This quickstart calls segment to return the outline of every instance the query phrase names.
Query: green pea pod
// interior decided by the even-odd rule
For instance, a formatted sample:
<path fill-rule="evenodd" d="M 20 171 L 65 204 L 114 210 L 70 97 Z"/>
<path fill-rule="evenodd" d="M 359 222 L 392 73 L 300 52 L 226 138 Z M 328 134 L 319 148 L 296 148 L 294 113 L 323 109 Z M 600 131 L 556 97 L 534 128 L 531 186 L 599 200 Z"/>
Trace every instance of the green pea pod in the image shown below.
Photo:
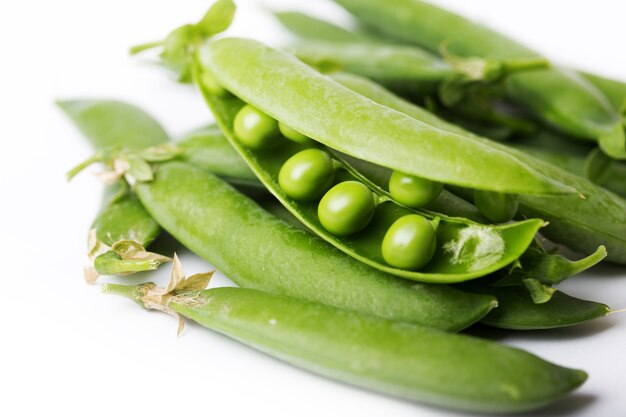
<path fill-rule="evenodd" d="M 588 146 L 574 142 L 548 131 L 540 131 L 533 135 L 521 137 L 509 143 L 508 145 L 574 174 L 581 177 L 585 177 L 607 189 L 622 196 L 626 196 L 626 163 L 608 158 L 597 149 L 593 150 Z"/>
<path fill-rule="evenodd" d="M 445 44 L 450 52 L 463 57 L 483 57 L 503 60 L 540 58 L 539 54 L 496 32 L 472 21 L 428 3 L 417 0 L 395 0 L 392 6 L 385 0 L 334 0 L 361 21 L 397 38 L 419 45 L 435 53 Z M 507 96 L 513 101 L 522 105 L 540 119 L 572 135 L 597 141 L 606 153 L 617 159 L 626 159 L 626 137 L 617 114 L 594 86 L 572 71 L 560 67 L 511 75 L 505 82 Z"/>
<path fill-rule="evenodd" d="M 523 194 L 519 195 L 520 204 L 518 214 L 524 218 L 541 218 L 549 222 L 542 230 L 542 234 L 554 241 L 564 244 L 575 250 L 587 254 L 595 252 L 598 247 L 604 245 L 608 251 L 607 260 L 622 264 L 626 264 L 626 200 L 604 189 L 581 177 L 565 171 L 556 166 L 533 157 L 526 153 L 502 144 L 490 142 L 490 144 L 514 154 L 536 170 L 579 191 L 580 195 L 538 196 Z M 355 76 L 341 75 L 342 83 L 372 100 L 430 124 L 440 129 L 463 133 L 478 141 L 485 140 L 441 119 L 421 108 L 398 97 L 372 82 Z M 470 195 L 466 200 L 471 201 Z"/>
<path fill-rule="evenodd" d="M 273 13 L 283 27 L 300 38 L 318 41 L 337 42 L 374 42 L 378 40 L 366 33 L 361 33 L 345 29 L 331 23 L 300 12 L 292 11 L 282 11 Z"/>
<path fill-rule="evenodd" d="M 286 362 L 329 377 L 388 394 L 424 403 L 468 411 L 498 413 L 532 410 L 557 400 L 583 383 L 587 376 L 585 372 L 552 364 L 526 352 L 469 336 L 448 334 L 419 326 L 380 319 L 319 304 L 242 288 L 215 288 L 209 290 L 189 292 L 175 292 L 165 308 Z M 145 308 L 154 307 L 154 302 L 147 302 L 155 285 L 125 286 L 107 284 L 103 289 L 105 293 L 119 294 L 133 299 Z"/>
<path fill-rule="evenodd" d="M 128 189 L 124 182 L 118 181 L 114 185 L 106 187 L 102 207 L 91 227 L 96 230 L 98 240 L 111 247 L 117 241 L 131 240 L 147 247 L 160 233 L 160 227 L 149 215 L 134 195 Z"/>
<path fill-rule="evenodd" d="M 624 111 L 624 104 L 626 101 L 626 82 L 620 81 L 589 73 L 583 72 L 580 74 L 595 86 L 608 99 L 615 110 L 620 111 Z"/>
<path fill-rule="evenodd" d="M 493 286 L 477 286 L 474 290 L 478 293 L 494 295 L 499 301 L 498 307 L 480 321 L 490 326 L 507 329 L 524 330 L 548 329 L 572 326 L 603 317 L 610 313 L 609 307 L 604 304 L 572 297 L 560 291 L 555 291 L 550 300 L 544 303 L 537 304 L 531 300 L 526 289 L 522 286 L 497 287 Z M 464 290 L 470 290 L 467 286 Z"/>
<path fill-rule="evenodd" d="M 557 194 L 570 193 L 572 189 L 540 175 L 516 158 L 484 141 L 468 140 L 468 136 L 438 129 L 367 99 L 320 74 L 288 54 L 270 48 L 253 40 L 230 38 L 221 38 L 199 49 L 199 79 L 213 77 L 217 83 L 274 118 L 299 132 L 338 151 L 396 170 L 436 181 L 496 191 L 541 194 Z M 470 160 L 468 154 L 474 155 Z"/>
<path fill-rule="evenodd" d="M 222 132 L 217 125 L 210 125 L 185 135 L 176 143 L 183 151 L 180 159 L 190 164 L 204 169 L 216 175 L 234 185 L 240 185 L 265 189 L 254 174 L 228 142 Z"/>
<path fill-rule="evenodd" d="M 162 127 L 151 117 L 142 110 L 130 104 L 124 102 L 111 100 L 69 100 L 56 102 L 58 105 L 76 125 L 95 149 L 102 149 L 116 147 L 121 147 L 133 149 L 142 149 L 168 141 L 169 137 Z"/>
<path fill-rule="evenodd" d="M 315 67 L 322 67 L 327 63 L 333 63 L 343 71 L 363 76 L 374 80 L 393 90 L 416 96 L 437 94 L 439 88 L 443 82 L 459 74 L 454 68 L 429 52 L 411 46 L 388 44 L 357 42 L 350 43 L 324 42 L 298 42 L 287 49 L 304 62 Z"/>
<path fill-rule="evenodd" d="M 378 271 L 347 256 L 323 241 L 276 218 L 214 175 L 180 162 L 167 162 L 159 165 L 154 181 L 136 184 L 135 192 L 145 207 L 159 224 L 185 246 L 207 260 L 240 286 L 309 300 L 400 321 L 407 321 L 447 330 L 459 330 L 482 318 L 494 305 L 494 298 L 466 294 L 447 286 L 423 284 L 417 285 Z"/>
<path fill-rule="evenodd" d="M 145 210 L 123 181 L 117 181 L 106 187 L 100 211 L 91 226 L 96 232 L 96 238 L 102 245 L 91 242 L 90 255 L 94 265 L 95 273 L 91 268 L 86 271 L 86 277 L 89 283 L 96 279 L 98 274 L 121 274 L 155 269 L 166 258 L 140 250 L 151 244 L 161 232 L 160 227 Z M 169 138 L 164 129 L 150 116 L 142 110 L 128 103 L 111 100 L 74 100 L 56 102 L 76 125 L 96 150 L 115 148 L 123 148 L 138 150 L 167 142 Z M 134 242 L 141 249 L 128 259 L 128 252 L 117 252 L 111 249 L 118 242 Z M 99 250 L 93 252 L 97 245 Z"/>
<path fill-rule="evenodd" d="M 497 226 L 482 225 L 464 219 L 447 217 L 437 213 L 419 212 L 430 219 L 440 218 L 437 231 L 438 249 L 429 264 L 419 272 L 391 267 L 385 263 L 380 250 L 381 238 L 393 222 L 412 211 L 391 201 L 384 202 L 377 207 L 372 221 L 364 231 L 355 235 L 340 237 L 327 231 L 320 223 L 317 210 L 317 202 L 300 202 L 288 197 L 278 184 L 278 173 L 288 158 L 306 147 L 295 143 L 283 143 L 271 152 L 255 151 L 243 145 L 233 131 L 234 118 L 245 103 L 233 96 L 217 96 L 199 84 L 206 100 L 227 138 L 270 192 L 276 197 L 301 221 L 319 236 L 352 257 L 377 269 L 398 276 L 422 282 L 443 283 L 459 282 L 487 275 L 515 261 L 526 249 L 543 223 L 537 219 Z M 342 180 L 366 181 L 381 195 L 387 194 L 345 164 Z"/>

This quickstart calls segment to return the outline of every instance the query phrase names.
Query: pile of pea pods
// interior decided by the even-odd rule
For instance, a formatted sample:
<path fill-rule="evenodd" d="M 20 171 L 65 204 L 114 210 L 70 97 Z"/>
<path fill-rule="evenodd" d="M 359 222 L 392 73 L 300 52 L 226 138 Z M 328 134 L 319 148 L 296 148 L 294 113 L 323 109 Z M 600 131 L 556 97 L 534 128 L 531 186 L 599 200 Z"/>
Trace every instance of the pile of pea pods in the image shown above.
<path fill-rule="evenodd" d="M 134 47 L 133 55 L 149 50 L 180 83 L 193 83 L 216 121 L 173 140 L 151 116 L 129 103 L 107 100 L 72 100 L 57 103 L 94 146 L 94 155 L 70 171 L 69 178 L 96 162 L 104 165 L 105 195 L 89 236 L 87 282 L 94 283 L 102 275 L 125 275 L 154 269 L 173 261 L 171 280 L 166 289 L 149 282 L 137 285 L 104 284 L 103 292 L 127 296 L 143 306 L 197 322 L 294 365 L 376 391 L 432 405 L 476 412 L 507 413 L 537 409 L 561 398 L 585 382 L 586 372 L 556 365 L 524 351 L 459 333 L 475 323 L 516 331 L 573 326 L 606 316 L 612 311 L 604 303 L 571 297 L 554 286 L 602 261 L 626 265 L 626 83 L 562 67 L 501 34 L 434 5 L 417 0 L 334 0 L 354 17 L 354 24 L 345 28 L 293 10 L 276 12 L 277 21 L 294 36 L 279 48 L 225 34 L 236 13 L 232 0 L 218 0 L 198 22 L 177 27 L 164 40 Z M 240 287 L 206 289 L 211 273 L 185 277 L 175 254 L 153 252 L 151 246 L 163 231 L 214 266 Z M 577 260 L 569 259 L 552 250 L 555 243 L 581 254 Z"/>

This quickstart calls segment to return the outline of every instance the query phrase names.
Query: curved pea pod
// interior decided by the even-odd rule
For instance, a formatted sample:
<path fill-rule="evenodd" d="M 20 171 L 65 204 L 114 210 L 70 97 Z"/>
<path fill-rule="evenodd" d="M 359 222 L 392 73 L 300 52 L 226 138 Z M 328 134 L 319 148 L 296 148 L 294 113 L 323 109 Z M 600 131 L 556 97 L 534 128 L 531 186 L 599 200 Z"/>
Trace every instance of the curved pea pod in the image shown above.
<path fill-rule="evenodd" d="M 534 303 L 528 295 L 528 291 L 522 286 L 508 286 L 504 287 L 492 286 L 476 286 L 474 290 L 478 293 L 494 295 L 498 300 L 498 306 L 482 319 L 481 323 L 500 328 L 518 330 L 528 330 L 549 329 L 576 325 L 603 317 L 610 313 L 609 307 L 601 303 L 572 297 L 560 291 L 555 291 L 549 301 L 540 304 Z M 472 290 L 469 288 L 464 286 L 464 290 Z"/>
<path fill-rule="evenodd" d="M 316 373 L 384 393 L 411 400 L 444 407 L 477 412 L 506 413 L 536 409 L 557 400 L 583 383 L 587 377 L 586 372 L 555 365 L 526 352 L 469 336 L 450 334 L 410 324 L 394 322 L 293 298 L 268 294 L 259 291 L 237 288 L 215 288 L 203 291 L 175 292 L 165 306 L 173 313 L 195 321 L 205 327 L 219 332 L 286 362 Z M 103 292 L 129 296 L 145 308 L 154 307 L 154 301 L 147 303 L 155 284 L 145 284 L 140 286 L 106 285 Z"/>
<path fill-rule="evenodd" d="M 584 258 L 574 261 L 569 260 L 560 255 L 545 253 L 543 250 L 531 247 L 520 257 L 519 262 L 520 267 L 513 270 L 513 275 L 516 275 L 516 271 L 525 276 L 534 278 L 546 284 L 555 285 L 594 266 L 607 257 L 607 252 L 605 246 L 600 246 L 594 253 Z"/>
<path fill-rule="evenodd" d="M 85 279 L 92 284 L 99 274 L 123 274 L 156 269 L 163 262 L 170 259 L 145 250 L 161 232 L 160 227 L 145 210 L 123 181 L 117 180 L 106 187 L 100 211 L 92 224 L 92 228 L 95 232 L 89 236 L 89 256 L 93 265 L 85 269 Z M 136 150 L 158 145 L 169 141 L 168 135 L 158 122 L 145 112 L 132 104 L 113 100 L 70 100 L 57 102 L 58 106 L 67 114 L 96 150 L 101 151 L 106 149 L 121 148 Z"/>
<path fill-rule="evenodd" d="M 254 174 L 228 142 L 221 130 L 217 125 L 211 125 L 198 129 L 185 135 L 177 141 L 176 145 L 182 149 L 182 153 L 179 159 L 194 166 L 202 168 L 216 175 L 232 184 L 252 187 L 263 188 Z"/>
<path fill-rule="evenodd" d="M 293 34 L 303 39 L 331 42 L 372 42 L 377 40 L 365 33 L 361 33 L 343 28 L 331 23 L 303 13 L 295 11 L 280 11 L 273 14 L 285 29 L 289 30 Z"/>
<path fill-rule="evenodd" d="M 533 169 L 505 151 L 497 150 L 487 142 L 468 140 L 468 136 L 438 129 L 399 112 L 373 102 L 325 77 L 287 53 L 275 50 L 253 40 L 230 38 L 222 38 L 200 48 L 196 63 L 197 79 L 210 78 L 240 98 L 293 129 L 335 150 L 399 171 L 440 182 L 496 191 L 541 194 L 559 194 L 573 192 L 570 188 L 536 173 Z M 469 154 L 474 155 L 471 160 L 465 157 Z"/>
<path fill-rule="evenodd" d="M 321 42 L 300 42 L 290 46 L 288 50 L 304 62 L 314 67 L 323 68 L 328 65 L 337 67 L 343 71 L 363 76 L 374 80 L 395 91 L 401 91 L 406 94 L 415 95 L 426 95 L 437 94 L 440 86 L 447 80 L 459 74 L 455 69 L 437 57 L 426 51 L 411 46 L 365 42 L 354 43 Z"/>
<path fill-rule="evenodd" d="M 488 142 L 493 145 L 512 153 L 543 174 L 578 190 L 579 195 L 538 196 L 523 194 L 519 195 L 520 204 L 518 213 L 521 217 L 545 219 L 549 224 L 542 229 L 542 234 L 554 241 L 564 244 L 573 249 L 586 254 L 591 254 L 600 246 L 605 246 L 608 253 L 606 260 L 622 264 L 626 263 L 626 200 L 598 186 L 586 179 L 568 172 L 558 167 L 531 156 L 524 152 L 499 143 Z M 342 83 L 370 99 L 426 122 L 440 129 L 464 133 L 479 141 L 485 140 L 441 119 L 421 108 L 396 96 L 370 81 L 352 76 L 342 75 Z M 471 195 L 464 198 L 471 202 Z M 452 189 L 457 194 L 458 188 Z"/>
<path fill-rule="evenodd" d="M 551 132 L 541 131 L 533 135 L 522 137 L 508 144 L 513 147 L 580 177 L 586 177 L 598 185 L 622 196 L 626 196 L 626 163 L 622 161 L 617 161 L 607 157 L 603 157 L 603 153 L 591 149 L 587 146 L 563 138 Z"/>
<path fill-rule="evenodd" d="M 608 78 L 595 74 L 582 72 L 581 75 L 595 86 L 609 101 L 615 110 L 620 111 L 624 111 L 624 105 L 626 101 L 626 82 L 616 80 Z"/>
<path fill-rule="evenodd" d="M 438 248 L 432 260 L 421 271 L 411 271 L 390 266 L 384 261 L 380 248 L 381 239 L 392 224 L 401 217 L 414 212 L 389 200 L 377 206 L 372 220 L 365 230 L 354 235 L 341 237 L 327 231 L 319 221 L 317 202 L 301 202 L 288 197 L 279 185 L 278 176 L 280 169 L 291 156 L 305 148 L 297 143 L 282 143 L 270 152 L 255 151 L 243 145 L 233 131 L 233 119 L 245 103 L 235 97 L 218 97 L 200 85 L 205 98 L 227 138 L 261 181 L 276 198 L 302 222 L 319 236 L 353 258 L 382 271 L 405 278 L 422 282 L 441 283 L 459 282 L 483 276 L 502 268 L 519 258 L 533 240 L 535 234 L 543 224 L 542 220 L 536 219 L 496 226 L 483 225 L 464 219 L 448 217 L 433 212 L 419 211 L 427 218 L 440 220 L 437 230 Z M 340 180 L 368 181 L 344 163 Z M 385 193 L 370 182 L 370 186 L 381 195 Z"/>
<path fill-rule="evenodd" d="M 95 230 L 98 240 L 110 246 L 119 241 L 135 241 L 143 246 L 147 246 L 154 241 L 160 232 L 160 228 L 143 207 L 135 195 L 131 193 L 124 181 L 117 181 L 112 185 L 106 187 L 101 210 L 93 221 L 91 228 Z"/>
<path fill-rule="evenodd" d="M 167 142 L 170 138 L 160 124 L 142 110 L 128 103 L 114 100 L 68 100 L 66 101 L 58 101 L 57 104 L 75 124 L 89 141 L 93 148 L 100 149 L 115 147 L 122 147 L 130 149 L 141 149 Z"/>
<path fill-rule="evenodd" d="M 278 219 L 214 175 L 180 162 L 167 162 L 159 166 L 154 181 L 137 184 L 135 191 L 143 204 L 157 222 L 180 242 L 211 263 L 240 286 L 319 302 L 337 307 L 400 321 L 407 321 L 447 330 L 459 330 L 480 319 L 494 306 L 495 300 L 491 297 L 464 293 L 447 286 L 420 284 L 402 280 L 376 270 L 351 258 L 319 239 Z"/>
<path fill-rule="evenodd" d="M 436 53 L 444 42 L 451 53 L 464 57 L 485 57 L 499 59 L 527 59 L 541 57 L 537 53 L 501 34 L 463 17 L 428 3 L 417 0 L 397 0 L 392 5 L 384 0 L 334 0 L 361 21 L 378 29 L 384 33 L 421 46 Z M 524 106 L 539 119 L 572 135 L 597 141 L 606 153 L 615 158 L 626 159 L 626 138 L 618 116 L 607 101 L 594 86 L 572 71 L 560 68 L 552 68 L 512 75 L 505 81 L 506 93 L 509 99 Z"/>

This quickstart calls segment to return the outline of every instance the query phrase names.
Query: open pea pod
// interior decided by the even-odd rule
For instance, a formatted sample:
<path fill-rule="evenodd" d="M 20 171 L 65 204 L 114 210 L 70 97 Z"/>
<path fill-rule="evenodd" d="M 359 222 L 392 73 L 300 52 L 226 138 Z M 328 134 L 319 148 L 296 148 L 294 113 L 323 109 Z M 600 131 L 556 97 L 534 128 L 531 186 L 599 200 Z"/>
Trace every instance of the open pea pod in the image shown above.
<path fill-rule="evenodd" d="M 266 151 L 255 151 L 243 145 L 235 135 L 233 126 L 235 117 L 245 103 L 234 96 L 216 95 L 211 92 L 211 88 L 203 85 L 200 77 L 196 77 L 203 94 L 217 121 L 231 143 L 261 181 L 297 218 L 321 237 L 342 251 L 360 261 L 382 271 L 405 278 L 423 282 L 440 283 L 461 282 L 486 275 L 511 263 L 521 256 L 533 240 L 535 234 L 543 224 L 542 220 L 535 219 L 495 226 L 479 224 L 465 219 L 449 217 L 423 210 L 417 211 L 427 218 L 440 220 L 437 230 L 438 249 L 429 264 L 420 271 L 411 271 L 392 267 L 385 263 L 380 249 L 383 236 L 394 221 L 405 215 L 416 212 L 394 202 L 372 183 L 367 184 L 383 199 L 377 207 L 372 220 L 365 230 L 350 236 L 342 237 L 331 234 L 321 225 L 317 213 L 317 203 L 296 201 L 288 197 L 278 184 L 278 174 L 283 164 L 293 155 L 308 146 L 286 140 Z M 366 180 L 347 164 L 340 162 L 337 176 L 339 180 L 356 180 L 362 182 Z"/>
<path fill-rule="evenodd" d="M 440 129 L 368 99 L 316 71 L 289 54 L 273 49 L 253 40 L 233 38 L 223 38 L 199 47 L 196 64 L 202 71 L 200 78 L 216 81 L 219 85 L 293 129 L 331 148 L 394 170 L 440 182 L 500 192 L 535 194 L 569 194 L 575 190 L 539 173 L 514 155 L 496 147 L 487 141 L 474 140 L 471 136 Z"/>

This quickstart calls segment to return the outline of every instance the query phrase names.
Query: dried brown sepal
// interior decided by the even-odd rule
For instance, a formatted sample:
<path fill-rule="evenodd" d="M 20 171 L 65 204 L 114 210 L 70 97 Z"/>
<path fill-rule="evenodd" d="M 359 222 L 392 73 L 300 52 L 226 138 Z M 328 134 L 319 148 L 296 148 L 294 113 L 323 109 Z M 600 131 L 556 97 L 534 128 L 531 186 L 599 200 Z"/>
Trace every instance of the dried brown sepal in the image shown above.
<path fill-rule="evenodd" d="M 179 259 L 175 253 L 173 260 L 169 283 L 165 288 L 154 285 L 142 287 L 143 293 L 139 300 L 146 309 L 154 309 L 165 313 L 177 318 L 179 322 L 177 334 L 181 335 L 184 328 L 184 322 L 181 316 L 172 309 L 169 305 L 175 296 L 177 302 L 193 302 L 194 298 L 193 292 L 197 292 L 205 289 L 209 283 L 214 271 L 193 275 L 186 279 Z"/>

